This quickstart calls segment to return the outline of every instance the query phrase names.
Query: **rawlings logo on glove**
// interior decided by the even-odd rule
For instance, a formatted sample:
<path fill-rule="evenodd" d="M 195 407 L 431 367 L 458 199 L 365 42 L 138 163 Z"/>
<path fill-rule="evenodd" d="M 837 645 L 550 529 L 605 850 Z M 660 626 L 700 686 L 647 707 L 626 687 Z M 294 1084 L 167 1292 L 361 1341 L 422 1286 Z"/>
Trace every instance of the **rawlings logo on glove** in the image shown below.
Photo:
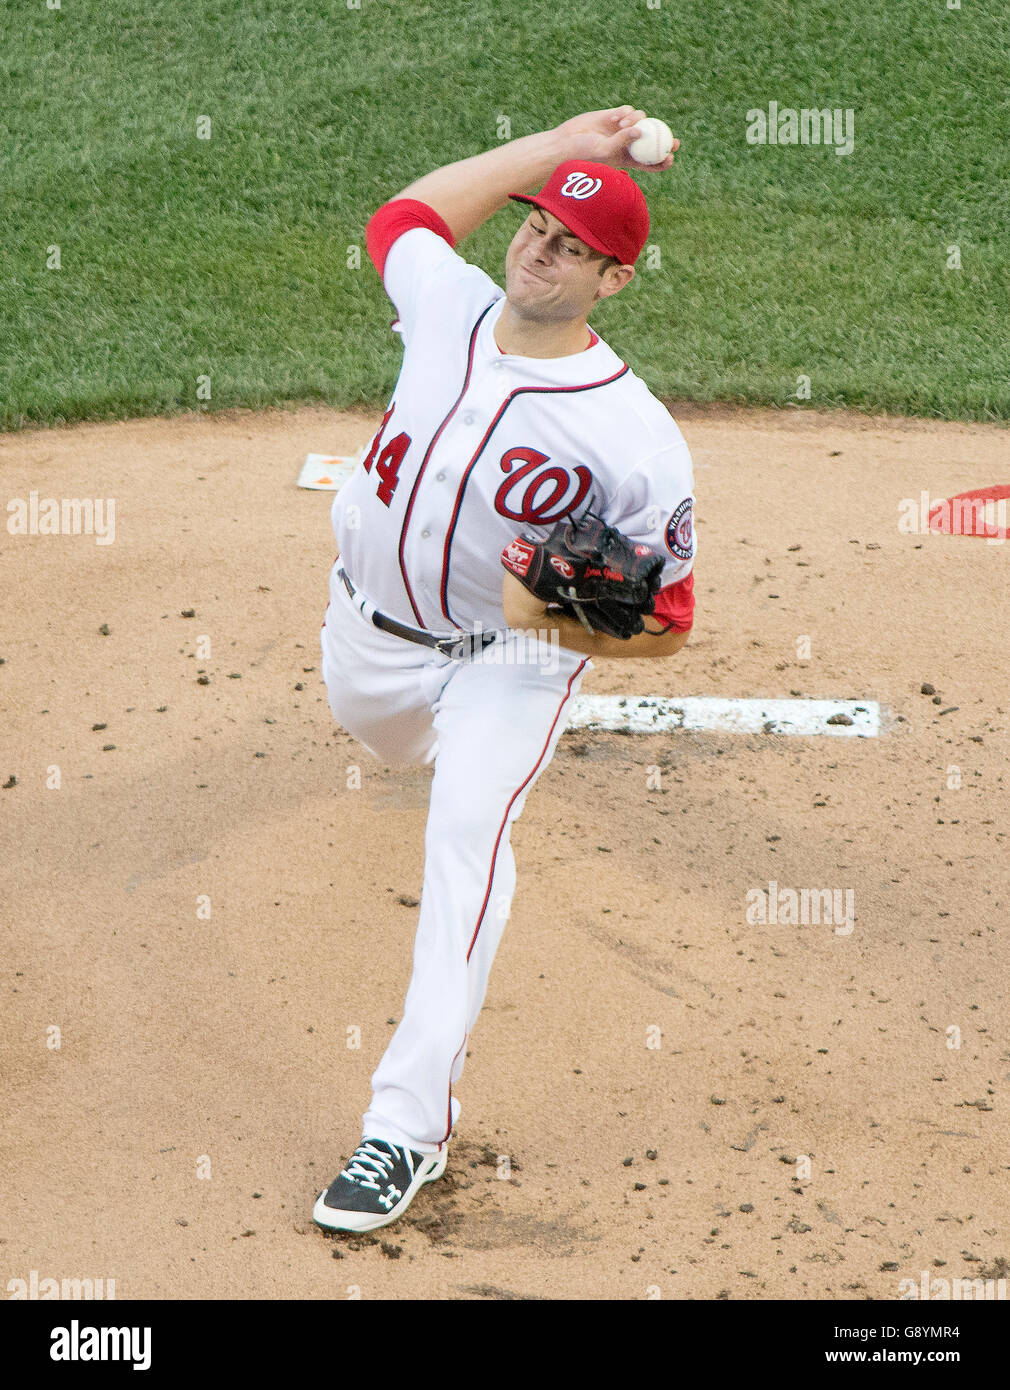
<path fill-rule="evenodd" d="M 517 537 L 506 546 L 501 557 L 503 565 L 535 596 L 577 618 L 591 635 L 600 632 L 626 641 L 644 629 L 643 614 L 652 613 L 664 563 L 663 556 L 644 544 L 634 542 L 589 511 L 579 521 L 567 520 L 558 523 L 543 542 Z"/>
<path fill-rule="evenodd" d="M 534 554 L 534 547 L 521 539 L 517 538 L 510 542 L 503 552 L 502 557 L 503 562 L 511 572 L 521 579 L 525 576 Z"/>

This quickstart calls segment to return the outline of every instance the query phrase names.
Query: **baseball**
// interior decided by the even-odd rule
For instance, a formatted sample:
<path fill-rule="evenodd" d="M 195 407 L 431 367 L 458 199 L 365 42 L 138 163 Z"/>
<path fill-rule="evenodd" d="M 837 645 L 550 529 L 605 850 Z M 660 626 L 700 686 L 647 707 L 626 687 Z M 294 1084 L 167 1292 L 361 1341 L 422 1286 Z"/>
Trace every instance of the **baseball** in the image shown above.
<path fill-rule="evenodd" d="M 672 150 L 674 137 L 668 126 L 657 118 L 647 117 L 638 123 L 637 129 L 642 133 L 628 146 L 628 155 L 641 164 L 652 165 L 661 163 Z"/>

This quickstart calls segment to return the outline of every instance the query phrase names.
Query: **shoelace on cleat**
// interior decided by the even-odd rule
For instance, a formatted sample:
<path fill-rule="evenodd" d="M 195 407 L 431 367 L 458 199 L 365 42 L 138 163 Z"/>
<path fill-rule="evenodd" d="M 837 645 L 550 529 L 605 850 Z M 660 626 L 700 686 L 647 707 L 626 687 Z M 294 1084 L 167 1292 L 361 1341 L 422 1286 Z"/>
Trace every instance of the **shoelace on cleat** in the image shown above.
<path fill-rule="evenodd" d="M 364 1187 L 380 1190 L 375 1177 L 388 1177 L 396 1161 L 393 1152 L 379 1150 L 367 1141 L 358 1147 L 341 1176 Z M 409 1172 L 412 1178 L 414 1172 L 410 1151 L 405 1148 L 402 1152 Z"/>

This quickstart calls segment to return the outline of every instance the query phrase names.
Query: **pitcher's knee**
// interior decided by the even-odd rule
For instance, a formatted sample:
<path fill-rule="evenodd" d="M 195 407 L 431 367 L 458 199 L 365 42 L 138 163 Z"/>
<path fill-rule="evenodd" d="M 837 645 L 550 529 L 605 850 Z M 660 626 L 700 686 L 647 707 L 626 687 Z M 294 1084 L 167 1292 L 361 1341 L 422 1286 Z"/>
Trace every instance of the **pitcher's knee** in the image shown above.
<path fill-rule="evenodd" d="M 459 855 L 485 857 L 493 851 L 496 844 L 507 842 L 511 827 L 516 817 L 506 804 L 498 799 L 465 796 L 445 797 L 433 792 L 426 831 L 426 845 L 429 850 L 441 844 L 452 844 Z"/>

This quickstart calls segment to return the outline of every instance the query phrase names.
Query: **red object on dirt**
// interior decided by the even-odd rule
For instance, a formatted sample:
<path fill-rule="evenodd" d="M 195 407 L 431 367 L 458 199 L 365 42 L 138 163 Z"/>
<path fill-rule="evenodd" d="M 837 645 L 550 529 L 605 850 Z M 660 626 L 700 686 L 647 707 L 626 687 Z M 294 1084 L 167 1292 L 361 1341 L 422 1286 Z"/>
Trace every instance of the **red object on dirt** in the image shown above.
<path fill-rule="evenodd" d="M 1010 485 L 996 485 L 970 491 L 934 503 L 929 509 L 928 522 L 930 531 L 945 534 L 973 536 L 993 540 L 1010 538 L 1010 528 L 1006 526 Z"/>

